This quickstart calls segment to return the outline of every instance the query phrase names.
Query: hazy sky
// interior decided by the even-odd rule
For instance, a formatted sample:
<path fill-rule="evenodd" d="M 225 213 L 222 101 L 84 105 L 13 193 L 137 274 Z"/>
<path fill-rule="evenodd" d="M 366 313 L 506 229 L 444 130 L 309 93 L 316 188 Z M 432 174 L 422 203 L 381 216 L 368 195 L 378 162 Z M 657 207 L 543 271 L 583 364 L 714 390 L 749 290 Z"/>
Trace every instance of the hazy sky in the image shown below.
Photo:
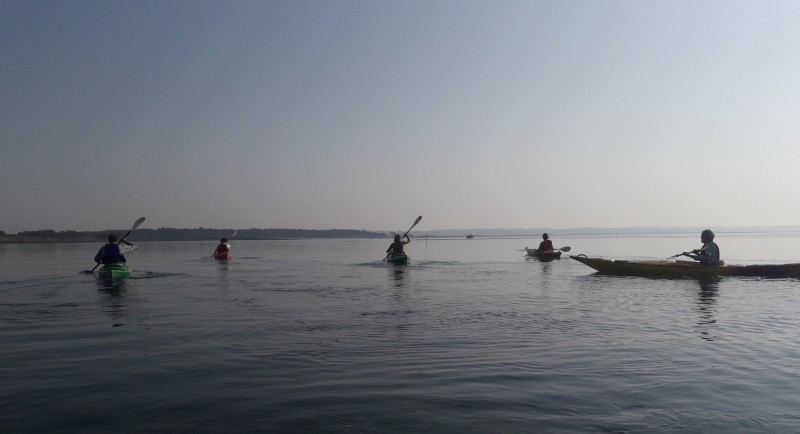
<path fill-rule="evenodd" d="M 800 224 L 800 53 L 800 1 L 513 1 L 509 0 L 313 1 L 92 1 L 0 0 L 0 231 L 126 228 L 139 216 L 147 216 L 146 227 L 281 228 L 404 230 L 422 213 L 420 229 L 516 227 L 731 226 Z"/>

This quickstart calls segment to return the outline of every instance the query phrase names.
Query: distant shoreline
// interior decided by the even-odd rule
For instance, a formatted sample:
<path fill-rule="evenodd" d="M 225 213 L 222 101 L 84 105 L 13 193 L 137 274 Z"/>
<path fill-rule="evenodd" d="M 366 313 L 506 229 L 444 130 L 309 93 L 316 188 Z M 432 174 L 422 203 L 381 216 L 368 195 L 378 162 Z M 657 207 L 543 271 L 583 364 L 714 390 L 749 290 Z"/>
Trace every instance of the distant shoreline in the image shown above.
<path fill-rule="evenodd" d="M 206 228 L 188 229 L 160 228 L 158 229 L 138 229 L 131 238 L 137 241 L 207 241 L 230 237 L 236 231 L 236 240 L 292 240 L 315 239 L 389 239 L 395 232 L 387 232 L 347 229 L 312 230 L 308 229 L 210 229 Z M 544 231 L 556 237 L 599 236 L 647 236 L 696 235 L 705 228 L 699 227 L 639 227 L 605 228 L 585 227 L 560 229 L 551 228 L 513 229 L 494 228 L 490 229 L 473 229 L 412 231 L 411 235 L 419 239 L 425 237 L 432 239 L 455 239 L 466 238 L 469 234 L 472 239 L 503 238 L 539 238 Z M 121 234 L 126 230 L 82 231 L 63 231 L 44 230 L 40 231 L 24 231 L 17 234 L 0 233 L 0 244 L 12 244 L 105 242 L 109 233 Z M 759 226 L 755 227 L 719 227 L 714 230 L 719 234 L 800 234 L 800 226 Z"/>

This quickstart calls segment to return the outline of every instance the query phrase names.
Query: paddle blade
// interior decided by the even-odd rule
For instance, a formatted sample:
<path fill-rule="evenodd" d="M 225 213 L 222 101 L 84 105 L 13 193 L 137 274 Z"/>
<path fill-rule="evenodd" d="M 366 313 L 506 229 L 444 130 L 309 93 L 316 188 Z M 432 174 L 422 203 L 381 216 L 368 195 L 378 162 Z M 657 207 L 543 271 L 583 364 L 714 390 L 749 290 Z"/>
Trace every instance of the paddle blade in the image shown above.
<path fill-rule="evenodd" d="M 127 237 L 131 232 L 137 228 L 145 221 L 145 217 L 140 217 L 140 218 L 136 220 L 136 221 L 128 232 L 122 237 L 123 239 Z"/>
<path fill-rule="evenodd" d="M 131 229 L 131 231 L 136 229 L 137 228 L 145 221 L 145 217 L 140 217 L 140 218 L 136 220 Z"/>
<path fill-rule="evenodd" d="M 563 247 L 557 250 L 559 250 L 564 252 L 568 252 L 572 249 L 571 248 L 570 246 L 566 246 L 564 247 Z"/>
<path fill-rule="evenodd" d="M 239 230 L 235 231 L 234 232 L 229 239 L 233 239 L 238 233 L 238 231 Z"/>
<path fill-rule="evenodd" d="M 411 226 L 413 227 L 417 225 L 422 219 L 422 215 L 418 216 L 414 222 L 415 223 Z"/>

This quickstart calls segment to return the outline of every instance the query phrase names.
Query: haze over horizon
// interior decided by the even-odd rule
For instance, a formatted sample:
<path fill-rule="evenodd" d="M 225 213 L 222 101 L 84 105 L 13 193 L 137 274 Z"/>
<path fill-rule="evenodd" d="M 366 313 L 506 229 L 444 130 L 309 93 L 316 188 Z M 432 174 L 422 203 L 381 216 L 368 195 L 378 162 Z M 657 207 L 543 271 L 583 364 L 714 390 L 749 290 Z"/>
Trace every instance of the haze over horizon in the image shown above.
<path fill-rule="evenodd" d="M 422 213 L 419 231 L 441 228 L 712 227 L 791 226 L 800 222 L 800 202 L 792 188 L 800 183 L 797 115 L 800 111 L 799 3 L 791 1 L 707 1 L 703 2 L 465 1 L 402 2 L 340 1 L 198 1 L 76 2 L 8 0 L 0 17 L 0 153 L 1 191 L 0 230 L 11 233 L 29 230 L 95 230 L 129 226 L 138 216 L 147 216 L 147 227 L 263 228 L 404 230 Z"/>

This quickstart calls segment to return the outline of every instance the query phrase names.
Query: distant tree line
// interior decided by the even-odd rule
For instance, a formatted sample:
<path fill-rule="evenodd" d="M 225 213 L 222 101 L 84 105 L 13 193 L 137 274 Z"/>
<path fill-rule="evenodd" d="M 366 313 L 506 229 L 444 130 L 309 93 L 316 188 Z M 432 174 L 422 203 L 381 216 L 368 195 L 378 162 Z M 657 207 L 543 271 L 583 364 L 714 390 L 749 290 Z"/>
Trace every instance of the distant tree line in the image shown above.
<path fill-rule="evenodd" d="M 200 227 L 193 229 L 163 228 L 153 229 L 136 229 L 132 238 L 138 241 L 177 241 L 200 240 L 218 240 L 222 238 L 229 238 L 236 231 L 236 239 L 258 240 L 279 239 L 336 238 L 384 238 L 388 235 L 383 232 L 349 229 L 310 230 L 306 229 L 260 229 L 256 228 L 235 230 L 231 229 L 213 229 Z M 36 231 L 23 231 L 16 234 L 6 234 L 0 230 L 1 242 L 60 242 L 105 241 L 110 232 L 122 236 L 128 230 L 84 231 L 71 231 L 38 230 Z"/>

